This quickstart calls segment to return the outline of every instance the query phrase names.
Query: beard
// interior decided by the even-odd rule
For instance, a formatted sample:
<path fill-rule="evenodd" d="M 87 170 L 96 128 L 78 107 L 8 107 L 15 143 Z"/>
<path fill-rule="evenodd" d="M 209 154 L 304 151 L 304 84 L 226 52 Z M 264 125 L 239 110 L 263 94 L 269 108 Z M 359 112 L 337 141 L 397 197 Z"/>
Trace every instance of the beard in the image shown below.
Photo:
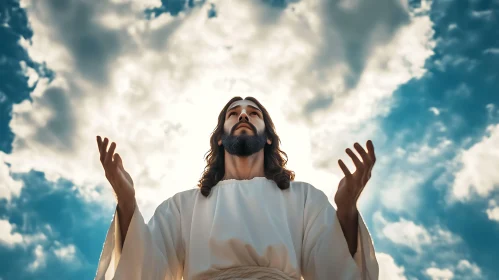
<path fill-rule="evenodd" d="M 248 135 L 246 131 L 242 131 L 241 135 L 229 135 L 225 133 L 222 136 L 222 143 L 224 147 L 225 151 L 233 155 L 242 157 L 246 157 L 258 152 L 265 147 L 266 141 L 266 137 L 264 132 L 262 135 Z"/>

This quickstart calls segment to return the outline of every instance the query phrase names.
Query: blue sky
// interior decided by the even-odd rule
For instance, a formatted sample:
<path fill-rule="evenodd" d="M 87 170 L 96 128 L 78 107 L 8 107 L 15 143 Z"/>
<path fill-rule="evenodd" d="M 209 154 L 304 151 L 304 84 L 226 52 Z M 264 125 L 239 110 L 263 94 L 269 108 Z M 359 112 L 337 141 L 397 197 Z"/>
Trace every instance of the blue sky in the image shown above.
<path fill-rule="evenodd" d="M 162 201 L 177 192 L 194 187 L 204 167 L 203 156 L 208 149 L 208 138 L 220 109 L 233 96 L 256 96 L 271 114 L 297 180 L 309 182 L 329 195 L 333 194 L 341 175 L 336 159 L 348 160 L 343 149 L 372 138 L 378 155 L 377 165 L 359 204 L 372 235 L 380 265 L 381 279 L 498 279 L 499 235 L 499 124 L 499 1 L 490 1 L 356 1 L 156 1 L 114 1 L 90 4 L 83 1 L 7 1 L 0 2 L 0 259 L 0 279 L 92 279 L 116 201 L 98 160 L 95 135 L 107 136 L 118 144 L 117 148 L 136 185 L 138 203 L 147 219 Z"/>

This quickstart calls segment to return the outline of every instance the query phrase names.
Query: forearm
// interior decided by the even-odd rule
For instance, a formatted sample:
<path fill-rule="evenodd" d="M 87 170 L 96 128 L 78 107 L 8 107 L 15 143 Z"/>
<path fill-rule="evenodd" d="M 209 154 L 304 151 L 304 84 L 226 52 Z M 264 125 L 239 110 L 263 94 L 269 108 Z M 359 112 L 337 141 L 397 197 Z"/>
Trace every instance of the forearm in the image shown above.
<path fill-rule="evenodd" d="M 353 257 L 357 249 L 358 243 L 357 245 L 358 235 L 358 210 L 356 209 L 345 211 L 338 209 L 337 211 L 337 215 L 350 252 Z"/>
<path fill-rule="evenodd" d="M 119 219 L 119 223 L 121 236 L 121 247 L 123 247 L 126 236 L 133 214 L 135 210 L 136 204 L 135 197 L 133 200 L 129 199 L 130 200 L 118 200 L 118 205 L 117 210 Z"/>

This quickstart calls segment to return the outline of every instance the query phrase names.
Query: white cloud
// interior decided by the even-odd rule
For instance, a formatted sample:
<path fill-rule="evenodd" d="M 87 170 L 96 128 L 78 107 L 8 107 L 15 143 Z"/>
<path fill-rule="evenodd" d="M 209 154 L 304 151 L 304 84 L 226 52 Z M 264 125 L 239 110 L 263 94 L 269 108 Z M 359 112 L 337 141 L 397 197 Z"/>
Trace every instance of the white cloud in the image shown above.
<path fill-rule="evenodd" d="M 386 170 L 385 173 L 374 175 L 372 185 L 380 188 L 380 200 L 384 207 L 398 213 L 404 212 L 411 213 L 413 209 L 417 209 L 421 203 L 419 194 L 423 191 L 422 184 L 428 180 L 435 173 L 437 169 L 445 166 L 445 162 L 441 159 L 454 150 L 454 143 L 445 137 L 436 137 L 436 139 L 432 139 L 435 131 L 441 131 L 442 129 L 438 122 L 428 128 L 424 135 L 423 139 L 408 144 L 404 138 L 410 130 L 402 131 L 393 139 L 391 139 L 391 150 L 396 146 L 395 152 L 392 157 L 383 159 L 378 162 L 377 170 Z"/>
<path fill-rule="evenodd" d="M 494 200 L 490 200 L 489 203 L 489 207 L 486 211 L 486 213 L 489 219 L 492 220 L 499 222 L 499 207 L 498 203 Z"/>
<path fill-rule="evenodd" d="M 404 246 L 412 249 L 419 254 L 423 253 L 425 249 L 432 247 L 434 249 L 441 247 L 451 247 L 461 242 L 461 238 L 449 231 L 443 228 L 439 225 L 435 225 L 429 228 L 406 219 L 402 218 L 395 222 L 388 221 L 379 211 L 374 214 L 374 219 L 378 228 L 382 238 L 386 238 L 399 246 Z"/>
<path fill-rule="evenodd" d="M 417 225 L 413 222 L 402 219 L 398 222 L 392 223 L 387 224 L 382 231 L 386 238 L 399 245 L 410 247 L 420 254 L 422 246 L 431 244 L 431 237 L 429 233 L 423 226 Z"/>
<path fill-rule="evenodd" d="M 57 248 L 55 248 L 53 252 L 57 258 L 65 262 L 74 262 L 77 260 L 76 253 L 76 247 L 72 244 L 71 244 L 64 246 L 58 242 L 56 242 Z"/>
<path fill-rule="evenodd" d="M 46 253 L 41 245 L 37 245 L 34 249 L 33 253 L 34 255 L 34 260 L 28 266 L 28 270 L 33 272 L 44 267 L 46 264 L 46 260 L 47 256 Z"/>
<path fill-rule="evenodd" d="M 95 186 L 101 185 L 111 192 L 98 158 L 95 136 L 99 134 L 117 142 L 117 148 L 136 185 L 138 201 L 147 219 L 159 203 L 176 192 L 195 187 L 204 167 L 203 155 L 209 149 L 208 138 L 214 127 L 219 110 L 234 95 L 257 97 L 270 112 L 282 141 L 282 148 L 289 156 L 288 167 L 297 172 L 297 180 L 307 181 L 328 193 L 336 188 L 340 172 L 336 164 L 338 158 L 345 157 L 344 149 L 381 133 L 375 118 L 390 112 L 392 92 L 402 84 L 425 73 L 424 62 L 433 52 L 433 31 L 427 5 L 411 15 L 405 6 L 395 3 L 377 7 L 363 1 L 348 9 L 369 10 L 370 18 L 360 13 L 352 14 L 340 7 L 329 7 L 340 16 L 348 15 L 353 25 L 332 22 L 323 12 L 329 1 L 303 1 L 293 4 L 294 10 L 277 11 L 260 2 L 248 1 L 220 1 L 216 4 L 218 17 L 210 19 L 206 16 L 209 5 L 193 8 L 174 17 L 164 14 L 150 21 L 143 19 L 143 7 L 124 1 L 121 12 L 117 12 L 117 3 L 100 3 L 93 6 L 81 0 L 66 5 L 65 17 L 53 17 L 55 9 L 44 2 L 25 2 L 29 20 L 34 33 L 31 43 L 20 41 L 35 61 L 44 62 L 56 72 L 56 79 L 49 85 L 42 79 L 32 94 L 33 102 L 25 101 L 13 106 L 13 116 L 10 126 L 15 135 L 12 152 L 5 161 L 12 163 L 12 172 L 43 171 L 48 180 L 54 181 L 62 177 L 73 181 L 89 200 L 110 199 L 112 194 L 100 195 Z M 347 54 L 355 43 L 361 41 L 362 60 Z M 392 27 L 385 20 L 388 12 L 397 12 L 402 20 Z M 72 14 L 82 10 L 88 11 L 88 21 L 81 22 Z M 348 31 L 358 24 L 365 26 L 366 35 Z M 83 39 L 94 48 L 81 48 L 79 43 Z M 82 32 L 71 32 L 77 27 Z"/>
<path fill-rule="evenodd" d="M 17 227 L 15 224 L 11 224 L 8 220 L 0 219 L 0 244 L 10 247 L 13 247 L 18 245 L 26 248 L 30 245 L 35 244 L 45 244 L 48 239 L 46 235 L 40 232 L 32 234 L 25 234 L 27 233 L 22 234 L 17 232 Z"/>
<path fill-rule="evenodd" d="M 376 257 L 378 262 L 379 268 L 379 279 L 394 280 L 407 280 L 405 273 L 405 267 L 397 265 L 393 257 L 388 254 L 384 253 L 376 253 Z"/>
<path fill-rule="evenodd" d="M 451 198 L 463 201 L 467 201 L 471 199 L 474 194 L 484 198 L 493 192 L 499 185 L 499 174 L 495 168 L 499 163 L 499 125 L 490 125 L 487 129 L 487 133 L 480 142 L 476 143 L 466 150 L 462 150 L 455 161 L 462 167 L 456 173 L 452 187 Z"/>
<path fill-rule="evenodd" d="M 442 269 L 434 267 L 433 267 L 426 269 L 425 272 L 428 276 L 430 276 L 432 280 L 449 280 L 454 278 L 454 273 L 450 270 L 446 268 L 447 269 Z"/>
<path fill-rule="evenodd" d="M 484 50 L 484 54 L 488 54 L 497 55 L 499 54 L 499 48 L 487 48 L 489 49 Z"/>
<path fill-rule="evenodd" d="M 436 116 L 440 115 L 440 110 L 438 108 L 434 107 L 430 107 L 429 110 L 430 111 Z"/>
<path fill-rule="evenodd" d="M 20 234 L 15 232 L 13 233 L 14 228 L 11 223 L 7 220 L 0 219 L 0 243 L 4 244 L 10 247 L 11 247 L 17 244 L 22 244 L 23 240 L 23 236 Z"/>
<path fill-rule="evenodd" d="M 436 68 L 442 72 L 446 71 L 449 67 L 453 68 L 457 68 L 464 69 L 468 72 L 472 71 L 478 66 L 478 61 L 468 58 L 468 57 L 450 54 L 444 54 L 442 58 L 433 60 L 433 64 L 434 64 Z M 456 44 L 461 43 L 456 40 L 443 40 L 438 43 L 438 45 L 447 48 L 454 48 Z"/>
<path fill-rule="evenodd" d="M 0 199 L 4 198 L 10 201 L 13 196 L 19 196 L 20 193 L 23 186 L 23 181 L 18 180 L 14 180 L 11 176 L 11 169 L 5 162 L 6 154 L 0 150 Z"/>
<path fill-rule="evenodd" d="M 481 277 L 481 270 L 476 264 L 472 263 L 465 259 L 463 259 L 459 261 L 457 266 L 456 269 L 457 272 L 465 276 L 472 277 L 473 279 L 477 279 Z"/>
<path fill-rule="evenodd" d="M 481 269 L 475 264 L 465 259 L 462 259 L 458 261 L 456 265 L 450 265 L 445 268 L 441 268 L 437 267 L 435 263 L 432 263 L 432 266 L 426 269 L 425 269 L 424 273 L 428 275 L 433 280 L 439 280 L 462 279 L 482 279 Z"/>
<path fill-rule="evenodd" d="M 489 20 L 491 20 L 493 13 L 493 11 L 491 10 L 483 10 L 481 11 L 471 11 L 471 17 L 478 19 Z"/>

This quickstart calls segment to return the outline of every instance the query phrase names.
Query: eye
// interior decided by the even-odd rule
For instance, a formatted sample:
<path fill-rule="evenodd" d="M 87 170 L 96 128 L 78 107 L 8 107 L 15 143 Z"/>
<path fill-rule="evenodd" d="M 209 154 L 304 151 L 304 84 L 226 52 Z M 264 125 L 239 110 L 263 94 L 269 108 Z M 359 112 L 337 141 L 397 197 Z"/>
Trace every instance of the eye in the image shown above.
<path fill-rule="evenodd" d="M 230 117 L 232 114 L 235 114 L 235 112 L 230 112 L 228 116 Z"/>

